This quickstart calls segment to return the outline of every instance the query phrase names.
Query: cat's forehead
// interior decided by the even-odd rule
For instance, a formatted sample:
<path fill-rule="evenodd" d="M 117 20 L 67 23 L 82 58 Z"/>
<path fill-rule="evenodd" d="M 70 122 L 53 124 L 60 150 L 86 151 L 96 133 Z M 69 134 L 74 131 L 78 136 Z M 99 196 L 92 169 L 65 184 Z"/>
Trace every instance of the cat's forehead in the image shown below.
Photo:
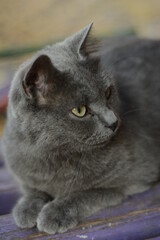
<path fill-rule="evenodd" d="M 67 98 L 71 98 L 78 101 L 79 100 L 83 102 L 88 101 L 94 101 L 97 97 L 99 94 L 99 89 L 100 89 L 97 83 L 96 78 L 95 76 L 90 76 L 90 75 L 86 73 L 85 69 L 81 69 L 81 67 L 78 68 L 76 72 L 76 69 L 65 73 L 62 83 L 61 88 L 61 90 L 66 97 L 67 95 Z"/>
<path fill-rule="evenodd" d="M 75 97 L 81 99 L 86 98 L 92 101 L 96 100 L 105 90 L 109 84 L 108 82 L 104 82 L 100 75 L 98 74 L 94 74 L 84 67 L 77 63 L 76 65 L 75 61 L 72 66 L 74 67 L 66 69 L 65 70 L 65 78 L 64 80 L 66 85 L 66 89 L 68 93 L 72 93 Z"/>

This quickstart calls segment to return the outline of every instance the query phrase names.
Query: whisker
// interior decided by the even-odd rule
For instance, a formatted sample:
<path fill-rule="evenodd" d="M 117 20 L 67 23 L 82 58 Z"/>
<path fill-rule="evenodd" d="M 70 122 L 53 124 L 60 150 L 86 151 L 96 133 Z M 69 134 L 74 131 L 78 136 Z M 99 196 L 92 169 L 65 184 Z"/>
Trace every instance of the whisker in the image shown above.
<path fill-rule="evenodd" d="M 151 111 L 149 109 L 139 108 L 135 108 L 137 109 L 132 109 L 122 114 L 122 118 L 123 117 L 130 113 L 138 111 L 149 111 L 147 112 Z"/>
<path fill-rule="evenodd" d="M 144 133 L 141 133 L 133 131 L 129 129 L 127 129 L 127 133 L 128 132 L 132 135 L 137 135 L 144 138 L 148 140 L 155 141 L 155 139 L 157 142 L 157 139 L 156 139 L 155 138 Z M 137 138 L 137 140 L 138 140 L 138 139 Z M 159 141 L 160 141 L 160 140 L 159 139 Z"/>

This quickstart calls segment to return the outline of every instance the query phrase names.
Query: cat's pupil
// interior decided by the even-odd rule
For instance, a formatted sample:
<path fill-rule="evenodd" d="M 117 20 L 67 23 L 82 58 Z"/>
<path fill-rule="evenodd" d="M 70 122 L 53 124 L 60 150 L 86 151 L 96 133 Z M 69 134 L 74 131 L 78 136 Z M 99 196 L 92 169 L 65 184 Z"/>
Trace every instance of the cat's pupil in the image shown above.
<path fill-rule="evenodd" d="M 79 106 L 77 110 L 78 110 L 78 113 L 81 113 L 81 108 Z"/>
<path fill-rule="evenodd" d="M 110 98 L 111 94 L 111 88 L 109 86 L 106 92 L 106 96 L 107 100 Z"/>

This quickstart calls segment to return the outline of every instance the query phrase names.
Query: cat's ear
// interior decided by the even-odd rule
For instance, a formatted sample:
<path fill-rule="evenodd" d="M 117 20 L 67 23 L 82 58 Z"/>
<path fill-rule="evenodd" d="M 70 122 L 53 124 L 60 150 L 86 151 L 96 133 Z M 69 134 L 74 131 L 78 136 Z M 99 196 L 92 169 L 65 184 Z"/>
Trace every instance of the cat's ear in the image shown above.
<path fill-rule="evenodd" d="M 57 71 L 53 65 L 50 59 L 47 55 L 40 55 L 33 63 L 26 75 L 22 83 L 23 83 L 23 87 L 27 97 L 31 99 L 34 98 L 35 98 L 42 102 L 45 100 L 45 96 L 46 96 L 52 83 L 54 82 L 54 78 L 56 77 L 56 73 Z"/>
<path fill-rule="evenodd" d="M 90 35 L 93 24 L 92 22 L 91 24 L 90 24 L 80 31 L 78 35 L 79 35 L 80 39 L 77 51 L 80 58 L 84 58 L 88 57 L 90 53 L 89 48 L 90 43 L 91 45 L 90 40 Z"/>
<path fill-rule="evenodd" d="M 91 54 L 93 54 L 96 50 L 97 52 L 98 46 L 98 41 L 94 38 L 91 36 L 91 32 L 93 24 L 93 23 L 90 24 L 86 26 L 86 27 L 82 29 L 78 32 L 73 35 L 69 40 L 71 40 L 70 42 L 72 49 L 74 46 L 74 49 L 77 53 L 79 58 L 83 60 L 84 59 L 89 58 Z"/>

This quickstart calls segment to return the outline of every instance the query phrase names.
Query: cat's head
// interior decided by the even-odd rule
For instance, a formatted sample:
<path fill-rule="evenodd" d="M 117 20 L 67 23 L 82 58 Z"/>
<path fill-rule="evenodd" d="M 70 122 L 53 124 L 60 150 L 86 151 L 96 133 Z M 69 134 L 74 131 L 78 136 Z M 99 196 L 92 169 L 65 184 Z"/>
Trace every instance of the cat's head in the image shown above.
<path fill-rule="evenodd" d="M 90 37 L 90 32 L 92 25 L 91 24 L 64 41 L 48 47 L 38 52 L 35 56 L 20 67 L 13 81 L 10 96 L 9 104 L 14 117 L 19 121 L 19 128 L 22 129 L 24 134 L 28 135 L 35 140 L 35 145 L 38 142 L 55 146 L 55 147 L 64 145 L 73 150 L 84 148 L 99 146 L 109 141 L 112 136 L 114 136 L 119 126 L 119 120 L 118 113 L 119 103 L 116 88 L 113 80 L 102 67 L 98 55 L 95 53 L 96 49 L 96 45 Z"/>

